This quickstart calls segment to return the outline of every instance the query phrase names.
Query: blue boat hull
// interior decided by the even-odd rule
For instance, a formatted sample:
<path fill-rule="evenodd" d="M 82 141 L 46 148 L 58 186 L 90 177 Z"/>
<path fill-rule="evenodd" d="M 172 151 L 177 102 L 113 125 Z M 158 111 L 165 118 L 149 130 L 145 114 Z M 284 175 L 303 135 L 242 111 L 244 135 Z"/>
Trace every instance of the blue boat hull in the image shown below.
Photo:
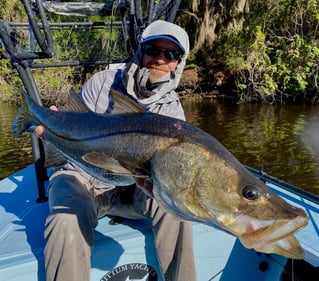
<path fill-rule="evenodd" d="M 37 195 L 34 167 L 30 166 L 5 179 L 0 182 L 0 281 L 23 281 L 45 280 L 43 253 L 45 243 L 43 236 L 45 218 L 48 214 L 48 203 L 36 203 Z M 214 280 L 231 281 L 257 281 L 267 280 L 271 281 L 280 280 L 287 261 L 284 257 L 276 255 L 267 255 L 246 249 L 241 244 L 235 237 L 215 228 L 203 224 L 193 223 L 195 256 L 198 281 Z M 114 225 L 109 224 L 109 217 L 101 218 L 95 233 L 96 238 L 92 256 L 91 280 L 125 280 L 131 274 L 144 276 L 148 273 L 153 275 L 152 280 L 162 281 L 160 274 L 155 252 L 150 222 L 146 220 L 141 221 L 125 220 L 122 224 Z M 292 203 L 304 207 L 311 218 L 311 223 L 303 230 L 296 234 L 306 252 L 306 260 L 315 266 L 319 265 L 319 241 L 318 237 L 319 213 L 318 205 L 315 204 L 270 184 L 270 186 Z"/>

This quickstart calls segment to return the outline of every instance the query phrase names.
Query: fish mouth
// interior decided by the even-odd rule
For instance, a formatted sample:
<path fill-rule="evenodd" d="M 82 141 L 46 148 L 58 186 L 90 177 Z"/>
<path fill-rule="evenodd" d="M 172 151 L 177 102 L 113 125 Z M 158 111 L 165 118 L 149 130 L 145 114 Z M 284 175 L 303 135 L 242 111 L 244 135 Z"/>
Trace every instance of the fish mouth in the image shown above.
<path fill-rule="evenodd" d="M 244 215 L 239 215 L 229 224 L 225 227 L 239 238 L 242 244 L 247 248 L 252 248 L 259 252 L 268 253 L 274 253 L 294 259 L 304 259 L 304 252 L 300 244 L 292 234 L 304 227 L 308 223 L 308 218 L 303 216 L 298 216 L 293 219 L 269 220 L 260 220 Z"/>

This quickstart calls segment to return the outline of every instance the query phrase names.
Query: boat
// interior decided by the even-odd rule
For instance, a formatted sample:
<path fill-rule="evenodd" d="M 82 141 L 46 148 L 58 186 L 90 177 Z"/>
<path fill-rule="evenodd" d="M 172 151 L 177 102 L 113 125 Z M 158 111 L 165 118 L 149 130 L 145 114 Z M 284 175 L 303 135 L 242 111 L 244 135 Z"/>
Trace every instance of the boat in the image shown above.
<path fill-rule="evenodd" d="M 251 249 L 244 248 L 236 237 L 213 227 L 198 223 L 193 223 L 194 241 L 194 251 L 198 281 L 242 281 L 317 280 L 319 261 L 319 201 L 317 197 L 312 195 L 286 183 L 282 182 L 256 170 L 249 168 L 257 177 L 261 177 L 269 187 L 291 204 L 303 208 L 310 218 L 308 226 L 295 234 L 305 252 L 305 259 L 300 267 L 308 270 L 298 279 L 293 279 L 293 276 L 298 276 L 297 260 L 295 265 L 288 259 L 280 255 L 259 253 Z M 43 237 L 45 217 L 49 214 L 47 201 L 38 200 L 39 196 L 36 186 L 36 174 L 34 165 L 31 165 L 0 181 L 0 281 L 45 281 L 45 276 L 43 251 L 45 242 Z M 141 279 L 149 273 L 149 280 L 163 281 L 160 276 L 153 241 L 153 237 L 150 223 L 145 220 L 125 220 L 120 224 L 113 225 L 109 223 L 111 218 L 105 217 L 100 220 L 95 232 L 96 237 L 91 259 L 92 264 L 90 280 L 121 280 L 125 281 L 128 276 L 136 276 Z"/>
<path fill-rule="evenodd" d="M 263 172 L 247 167 L 250 172 L 263 181 L 280 196 L 291 204 L 304 209 L 309 217 L 309 225 L 295 234 L 305 253 L 304 261 L 295 261 L 279 255 L 259 253 L 254 250 L 244 248 L 237 238 L 232 235 L 214 227 L 198 223 L 193 223 L 195 261 L 198 281 L 242 281 L 317 280 L 319 271 L 319 198 L 296 187 L 272 177 Z M 47 176 L 49 172 L 43 166 L 41 143 L 36 139 L 32 139 L 35 160 L 33 164 L 15 173 L 0 181 L 0 281 L 45 281 L 44 256 L 44 223 L 49 212 L 46 194 L 48 185 Z M 154 247 L 153 238 L 150 222 L 146 220 L 126 220 L 118 224 L 110 224 L 111 218 L 106 216 L 100 219 L 95 232 L 95 242 L 92 254 L 90 280 L 113 281 L 143 280 L 156 281 L 164 281 L 161 277 Z M 16 63 L 17 69 L 26 88 L 36 101 L 41 102 L 31 72 L 32 60 L 40 54 L 33 52 L 23 53 L 17 51 L 8 38 L 8 26 L 1 21 L 0 26 L 1 38 L 11 59 Z M 29 1 L 22 0 L 30 19 L 30 24 L 39 38 L 41 35 L 37 30 L 39 26 L 35 21 Z M 50 31 L 45 29 L 47 44 L 43 44 L 43 52 L 40 56 L 50 55 Z M 47 26 L 41 2 L 35 0 L 42 15 L 42 26 Z M 75 6 L 63 4 L 68 13 Z M 55 9 L 53 5 L 48 8 Z"/>

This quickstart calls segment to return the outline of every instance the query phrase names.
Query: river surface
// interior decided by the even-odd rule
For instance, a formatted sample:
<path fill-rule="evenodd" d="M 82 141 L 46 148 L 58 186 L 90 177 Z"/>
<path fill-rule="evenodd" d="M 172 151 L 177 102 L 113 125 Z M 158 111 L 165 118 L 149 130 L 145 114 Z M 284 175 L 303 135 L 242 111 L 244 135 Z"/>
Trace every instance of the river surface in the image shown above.
<path fill-rule="evenodd" d="M 288 105 L 284 106 L 276 105 L 267 105 L 245 104 L 241 105 L 221 103 L 210 99 L 199 99 L 197 100 L 187 100 L 182 101 L 188 121 L 201 128 L 211 134 L 227 148 L 244 164 L 254 168 L 260 169 L 273 176 L 297 186 L 312 193 L 319 195 L 319 106 Z M 19 138 L 14 138 L 11 132 L 11 123 L 17 111 L 16 107 L 0 103 L 0 179 L 32 163 L 32 154 L 29 134 Z"/>
<path fill-rule="evenodd" d="M 21 137 L 17 138 L 14 137 L 11 130 L 11 123 L 15 116 L 18 111 L 17 107 L 11 105 L 5 104 L 0 103 L 0 179 L 2 179 L 10 174 L 19 170 L 25 167 L 33 161 L 32 151 L 31 146 L 31 142 L 29 134 L 25 134 Z"/>

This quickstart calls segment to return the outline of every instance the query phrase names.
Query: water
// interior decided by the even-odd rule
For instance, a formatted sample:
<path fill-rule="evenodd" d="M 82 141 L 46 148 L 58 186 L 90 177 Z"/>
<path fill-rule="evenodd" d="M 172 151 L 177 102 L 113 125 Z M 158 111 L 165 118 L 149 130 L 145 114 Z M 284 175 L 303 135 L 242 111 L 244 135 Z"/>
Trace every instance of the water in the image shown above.
<path fill-rule="evenodd" d="M 257 169 L 263 169 L 266 173 L 290 183 L 294 184 L 319 196 L 319 107 L 313 106 L 291 105 L 287 106 L 247 104 L 243 105 L 226 104 L 206 99 L 202 100 L 182 101 L 188 121 L 201 128 L 211 134 L 227 148 L 244 164 Z M 17 111 L 17 107 L 0 104 L 0 179 L 32 163 L 32 155 L 30 139 L 27 134 L 20 138 L 13 138 L 11 131 L 11 123 Z"/>
<path fill-rule="evenodd" d="M 32 157 L 31 142 L 30 138 L 28 134 L 23 135 L 22 137 L 16 138 L 13 135 L 11 129 L 11 123 L 18 110 L 15 106 L 0 103 L 0 179 L 2 179 L 14 172 L 17 171 L 31 163 L 33 158 Z"/>
<path fill-rule="evenodd" d="M 210 133 L 235 155 L 243 164 L 257 169 L 261 169 L 273 176 L 300 187 L 319 196 L 319 107 L 315 106 L 291 105 L 287 106 L 247 104 L 239 105 L 218 103 L 211 100 L 199 101 L 183 101 L 183 105 L 186 113 L 187 119 L 192 123 Z"/>

